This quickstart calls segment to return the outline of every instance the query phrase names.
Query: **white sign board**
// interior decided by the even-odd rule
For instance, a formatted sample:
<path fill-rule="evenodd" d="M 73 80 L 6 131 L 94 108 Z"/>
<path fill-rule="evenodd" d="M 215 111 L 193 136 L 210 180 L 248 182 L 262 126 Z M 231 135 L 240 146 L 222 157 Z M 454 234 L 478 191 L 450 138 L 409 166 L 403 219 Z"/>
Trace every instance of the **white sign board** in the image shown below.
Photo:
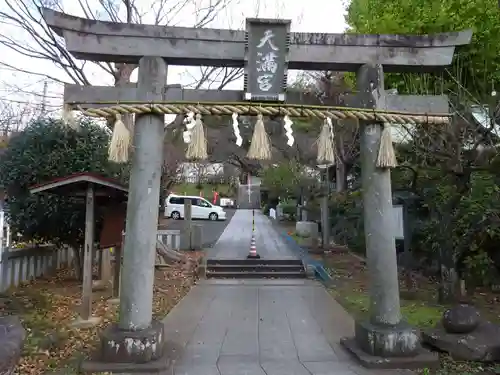
<path fill-rule="evenodd" d="M 220 198 L 220 206 L 223 207 L 229 207 L 234 206 L 234 201 L 232 199 L 228 198 Z"/>
<path fill-rule="evenodd" d="M 403 206 L 401 205 L 393 205 L 392 210 L 392 215 L 394 222 L 394 228 L 393 230 L 395 239 L 400 240 L 404 239 L 404 233 L 403 212 Z"/>

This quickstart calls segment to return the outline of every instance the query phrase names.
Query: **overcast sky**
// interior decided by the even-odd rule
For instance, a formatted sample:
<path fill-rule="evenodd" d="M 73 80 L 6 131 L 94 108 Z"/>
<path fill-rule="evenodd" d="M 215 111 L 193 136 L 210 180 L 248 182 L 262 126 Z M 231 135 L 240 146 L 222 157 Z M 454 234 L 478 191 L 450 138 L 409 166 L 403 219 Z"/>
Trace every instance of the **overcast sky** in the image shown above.
<path fill-rule="evenodd" d="M 279 18 L 292 19 L 291 31 L 308 32 L 342 33 L 346 27 L 344 20 L 344 5 L 342 0 L 309 0 L 305 1 L 293 0 L 260 0 L 259 6 L 255 6 L 256 1 L 244 0 L 232 0 L 232 4 L 217 14 L 219 15 L 206 27 L 243 29 L 245 17 Z M 38 102 L 43 88 L 44 78 L 19 72 L 0 66 L 0 98 L 17 101 Z M 60 79 L 69 81 L 62 71 L 56 67 L 50 62 L 33 59 L 16 53 L 4 46 L 0 46 L 0 61 L 7 62 L 19 68 L 40 73 L 47 73 Z M 165 0 L 166 4 L 170 7 L 181 2 L 189 3 L 170 20 L 167 24 L 178 26 L 192 26 L 196 24 L 195 7 L 203 7 L 214 0 Z M 190 84 L 198 76 L 199 68 L 171 67 L 169 69 L 168 83 Z M 88 64 L 85 71 L 93 84 L 102 85 L 109 85 L 113 83 L 109 74 L 92 64 Z M 2 22 L 0 26 L 0 33 L 28 45 L 34 45 L 35 41 L 19 30 Z M 62 104 L 61 85 L 53 82 L 48 82 L 48 95 L 50 108 L 54 108 Z M 154 11 L 150 11 L 158 1 L 152 0 L 137 0 L 136 4 L 141 4 L 141 12 L 147 13 L 144 17 L 144 23 L 153 23 Z M 83 16 L 83 11 L 76 0 L 59 0 L 63 4 L 65 12 L 78 16 Z M 229 88 L 236 89 L 242 89 L 244 83 L 240 80 L 232 84 Z M 93 9 L 99 9 L 98 0 L 88 0 Z M 9 12 L 4 0 L 0 0 L 0 10 Z M 97 18 L 107 20 L 105 14 L 101 11 Z M 132 76 L 132 81 L 137 80 L 137 72 Z M 22 0 L 27 3 L 33 0 Z M 44 0 L 48 3 L 55 0 Z"/>

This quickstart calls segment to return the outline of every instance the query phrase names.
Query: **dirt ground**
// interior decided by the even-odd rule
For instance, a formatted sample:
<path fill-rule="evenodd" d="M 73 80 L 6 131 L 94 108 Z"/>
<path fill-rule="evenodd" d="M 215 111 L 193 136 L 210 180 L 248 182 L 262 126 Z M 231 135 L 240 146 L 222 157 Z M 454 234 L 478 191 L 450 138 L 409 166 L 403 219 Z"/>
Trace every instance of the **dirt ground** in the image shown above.
<path fill-rule="evenodd" d="M 363 318 L 367 314 L 369 306 L 368 288 L 369 280 L 367 269 L 363 259 L 343 249 L 336 249 L 337 251 L 328 253 L 323 258 L 325 265 L 335 281 L 335 286 L 331 288 L 330 292 L 354 317 Z M 448 307 L 437 304 L 437 284 L 427 278 L 418 277 L 418 291 L 411 295 L 411 299 L 403 299 L 408 297 L 406 288 L 400 277 L 401 307 L 403 316 L 409 323 L 422 329 L 434 326 L 441 319 L 443 311 Z M 441 355 L 441 369 L 423 372 L 427 375 L 459 375 L 482 374 L 500 374 L 500 365 L 488 365 L 477 363 L 451 360 L 447 355 Z M 500 323 L 500 295 L 483 290 L 478 290 L 467 300 L 474 304 L 481 312 L 482 316 L 492 321 Z"/>
<path fill-rule="evenodd" d="M 67 375 L 76 374 L 76 369 L 81 359 L 89 354 L 97 346 L 100 332 L 109 324 L 117 320 L 117 305 L 110 305 L 107 301 L 111 295 L 111 288 L 93 294 L 93 314 L 102 318 L 101 324 L 89 329 L 74 329 L 69 324 L 77 318 L 81 297 L 81 286 L 69 270 L 61 270 L 54 277 L 37 279 L 0 295 L 0 314 L 14 314 L 19 315 L 27 332 L 24 351 L 17 370 L 19 374 L 28 375 L 50 374 L 57 369 L 54 373 Z M 157 269 L 155 273 L 153 312 L 156 318 L 161 319 L 185 296 L 196 282 L 196 278 L 194 270 L 198 260 L 202 255 L 200 251 L 187 254 L 188 262 L 176 264 L 167 268 Z"/>

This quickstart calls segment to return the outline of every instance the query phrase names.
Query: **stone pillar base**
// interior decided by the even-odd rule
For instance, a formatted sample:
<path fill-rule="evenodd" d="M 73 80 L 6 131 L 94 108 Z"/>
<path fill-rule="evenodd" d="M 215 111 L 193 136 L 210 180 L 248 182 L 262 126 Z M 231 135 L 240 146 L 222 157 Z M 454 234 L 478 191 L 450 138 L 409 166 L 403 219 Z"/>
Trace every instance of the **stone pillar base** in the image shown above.
<path fill-rule="evenodd" d="M 341 338 L 341 345 L 356 358 L 364 367 L 371 368 L 394 369 L 406 369 L 433 368 L 439 365 L 439 358 L 437 353 L 433 353 L 423 348 L 420 344 L 420 331 L 403 322 L 394 326 L 378 326 L 366 321 L 360 322 L 357 321 L 355 325 L 355 338 Z"/>
<path fill-rule="evenodd" d="M 141 370 L 142 371 L 164 371 L 168 366 L 168 362 L 163 358 L 165 353 L 164 346 L 164 327 L 162 323 L 157 321 L 153 321 L 150 327 L 146 329 L 138 331 L 126 331 L 119 329 L 118 324 L 112 324 L 105 329 L 101 336 L 101 342 L 99 351 L 92 360 L 84 361 L 81 366 L 81 371 L 85 373 L 112 371 L 124 372 Z"/>
<path fill-rule="evenodd" d="M 124 331 L 119 329 L 117 324 L 113 324 L 106 328 L 101 336 L 101 359 L 107 362 L 130 363 L 143 363 L 158 359 L 162 356 L 163 352 L 164 328 L 163 324 L 157 321 L 153 321 L 150 328 L 138 331 Z"/>

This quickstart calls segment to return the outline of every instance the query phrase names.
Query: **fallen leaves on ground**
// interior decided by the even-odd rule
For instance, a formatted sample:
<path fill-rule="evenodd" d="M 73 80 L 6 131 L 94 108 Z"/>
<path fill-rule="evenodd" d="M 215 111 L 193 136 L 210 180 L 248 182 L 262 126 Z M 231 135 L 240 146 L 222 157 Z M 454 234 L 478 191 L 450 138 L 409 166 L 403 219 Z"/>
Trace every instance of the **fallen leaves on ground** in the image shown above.
<path fill-rule="evenodd" d="M 73 328 L 69 325 L 78 317 L 78 309 L 81 302 L 81 283 L 77 281 L 69 270 L 59 270 L 55 276 L 48 278 L 40 278 L 0 295 L 0 314 L 19 314 L 27 333 L 23 354 L 17 369 L 18 373 L 24 375 L 40 375 L 62 367 L 67 368 L 63 373 L 67 375 L 72 374 L 79 361 L 97 347 L 100 333 L 108 324 L 117 321 L 118 305 L 111 305 L 106 301 L 110 298 L 111 286 L 104 291 L 93 292 L 93 315 L 101 318 L 101 323 L 93 327 L 83 329 Z M 172 265 L 155 271 L 155 279 L 153 303 L 154 316 L 161 319 L 187 294 L 196 280 L 193 270 L 202 252 L 193 252 L 186 256 L 187 262 Z"/>
<path fill-rule="evenodd" d="M 335 288 L 330 289 L 332 294 L 353 316 L 362 317 L 368 313 L 369 303 L 369 297 L 368 293 L 369 279 L 368 271 L 363 258 L 349 252 L 344 250 L 326 254 L 324 258 L 327 269 L 335 280 Z M 418 291 L 411 300 L 401 300 L 401 307 L 402 315 L 411 324 L 423 328 L 431 327 L 441 319 L 442 313 L 446 308 L 437 304 L 437 283 L 422 276 L 418 280 Z M 486 364 L 463 361 L 453 361 L 448 355 L 441 355 L 441 368 L 422 373 L 426 375 L 461 375 L 484 374 L 498 374 L 499 366 L 490 366 Z M 500 322 L 500 303 L 498 303 L 498 295 L 485 291 L 478 291 L 472 298 L 474 304 L 486 318 L 492 321 Z M 405 285 L 401 282 L 400 289 L 405 291 Z"/>

